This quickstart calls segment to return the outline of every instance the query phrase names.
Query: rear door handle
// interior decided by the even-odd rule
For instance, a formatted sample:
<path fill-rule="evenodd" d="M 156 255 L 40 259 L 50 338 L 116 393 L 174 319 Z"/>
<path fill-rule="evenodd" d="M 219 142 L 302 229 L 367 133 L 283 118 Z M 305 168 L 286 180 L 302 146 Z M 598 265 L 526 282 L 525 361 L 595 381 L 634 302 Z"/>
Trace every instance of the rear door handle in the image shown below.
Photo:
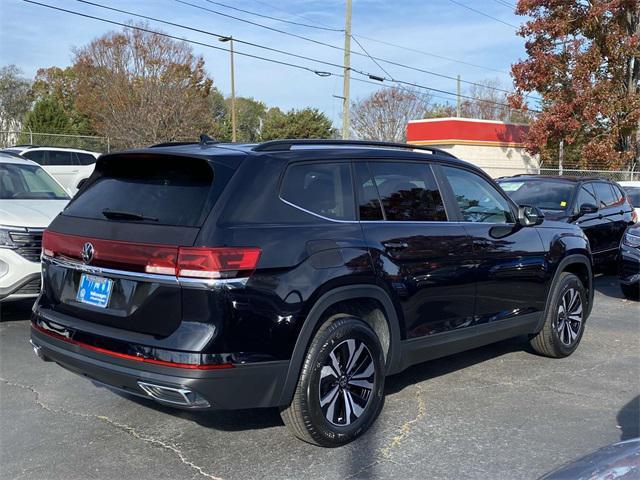
<path fill-rule="evenodd" d="M 408 243 L 404 242 L 384 242 L 383 245 L 386 249 L 392 250 L 396 250 L 408 248 Z"/>

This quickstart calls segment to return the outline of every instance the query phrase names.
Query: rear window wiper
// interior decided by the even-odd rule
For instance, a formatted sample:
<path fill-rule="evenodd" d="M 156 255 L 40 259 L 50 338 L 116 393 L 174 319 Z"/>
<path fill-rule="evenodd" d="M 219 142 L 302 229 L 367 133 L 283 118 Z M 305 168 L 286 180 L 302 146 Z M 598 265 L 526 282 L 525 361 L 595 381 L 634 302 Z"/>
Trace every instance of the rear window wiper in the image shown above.
<path fill-rule="evenodd" d="M 146 216 L 141 213 L 132 212 L 120 210 L 114 210 L 106 208 L 102 210 L 102 215 L 109 219 L 132 220 L 144 220 L 157 222 L 158 218 Z"/>

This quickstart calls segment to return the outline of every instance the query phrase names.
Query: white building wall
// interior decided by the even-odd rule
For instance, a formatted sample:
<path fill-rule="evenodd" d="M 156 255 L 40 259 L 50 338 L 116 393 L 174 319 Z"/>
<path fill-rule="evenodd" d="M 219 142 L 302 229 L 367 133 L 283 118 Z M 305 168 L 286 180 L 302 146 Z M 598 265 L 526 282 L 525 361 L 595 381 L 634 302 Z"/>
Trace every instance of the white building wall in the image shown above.
<path fill-rule="evenodd" d="M 461 159 L 469 162 L 483 169 L 491 176 L 495 178 L 505 176 L 528 173 L 539 173 L 539 160 L 538 156 L 533 156 L 527 153 L 523 147 L 503 146 L 471 145 L 464 145 L 458 144 L 450 145 L 440 145 L 434 144 L 430 146 L 439 148 L 452 154 Z"/>

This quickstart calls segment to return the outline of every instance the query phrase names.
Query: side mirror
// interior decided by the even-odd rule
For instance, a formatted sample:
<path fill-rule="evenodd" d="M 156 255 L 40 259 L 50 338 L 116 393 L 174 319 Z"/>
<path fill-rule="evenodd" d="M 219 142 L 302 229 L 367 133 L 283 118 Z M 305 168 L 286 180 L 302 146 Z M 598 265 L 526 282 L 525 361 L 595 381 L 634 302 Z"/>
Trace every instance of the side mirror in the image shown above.
<path fill-rule="evenodd" d="M 87 182 L 88 178 L 84 178 L 78 182 L 77 187 L 78 190 L 82 188 L 83 185 Z"/>
<path fill-rule="evenodd" d="M 544 219 L 544 215 L 540 209 L 534 206 L 523 205 L 519 207 L 518 214 L 518 223 L 522 226 L 526 227 L 540 225 Z"/>
<path fill-rule="evenodd" d="M 585 203 L 580 206 L 579 211 L 580 215 L 591 214 L 593 214 L 598 212 L 598 208 L 595 204 Z"/>

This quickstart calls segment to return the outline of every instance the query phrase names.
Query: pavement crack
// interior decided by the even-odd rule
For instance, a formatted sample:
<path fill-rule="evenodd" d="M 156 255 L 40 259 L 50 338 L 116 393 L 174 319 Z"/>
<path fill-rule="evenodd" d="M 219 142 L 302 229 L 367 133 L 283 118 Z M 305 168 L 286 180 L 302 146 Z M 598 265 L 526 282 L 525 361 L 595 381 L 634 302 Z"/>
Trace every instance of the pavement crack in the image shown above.
<path fill-rule="evenodd" d="M 426 403 L 423 396 L 423 389 L 421 384 L 416 384 L 417 411 L 416 416 L 412 419 L 404 423 L 400 428 L 399 433 L 392 438 L 388 445 L 381 449 L 380 453 L 384 459 L 389 459 L 393 450 L 411 433 L 413 426 L 424 418 L 426 414 Z"/>
<path fill-rule="evenodd" d="M 192 469 L 198 474 L 212 480 L 222 480 L 221 478 L 208 473 L 201 467 L 187 459 L 180 449 L 173 445 L 152 436 L 141 433 L 133 427 L 116 421 L 106 416 L 75 412 L 61 408 L 53 408 L 41 401 L 41 394 L 33 386 L 12 382 L 0 377 L 0 381 L 6 385 L 30 391 L 34 394 L 34 400 L 37 405 L 44 410 L 50 413 L 68 415 L 88 419 L 96 419 L 110 426 L 128 434 L 137 439 L 142 441 L 170 451 L 176 455 L 180 462 Z"/>

